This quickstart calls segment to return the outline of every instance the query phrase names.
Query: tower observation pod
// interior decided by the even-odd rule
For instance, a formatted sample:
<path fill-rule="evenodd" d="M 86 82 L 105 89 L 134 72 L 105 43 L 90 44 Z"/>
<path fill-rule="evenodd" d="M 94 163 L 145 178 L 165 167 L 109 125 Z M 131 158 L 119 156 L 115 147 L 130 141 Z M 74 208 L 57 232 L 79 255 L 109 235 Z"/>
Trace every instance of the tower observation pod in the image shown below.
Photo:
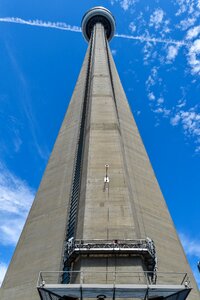
<path fill-rule="evenodd" d="M 90 9 L 84 16 L 82 22 L 83 37 L 88 41 L 88 47 L 80 73 L 68 108 L 39 188 L 0 291 L 0 300 L 37 300 L 116 299 L 193 300 L 200 299 L 198 289 L 182 248 L 165 202 L 154 173 L 129 106 L 108 44 L 115 34 L 115 19 L 109 10 L 100 6 Z"/>
<path fill-rule="evenodd" d="M 98 6 L 89 10 L 84 16 L 82 20 L 82 31 L 84 38 L 88 41 L 89 41 L 95 25 L 98 23 L 102 24 L 104 28 L 108 41 L 109 41 L 113 38 L 115 31 L 115 20 L 113 16 L 109 10 L 103 7 L 99 6 Z"/>

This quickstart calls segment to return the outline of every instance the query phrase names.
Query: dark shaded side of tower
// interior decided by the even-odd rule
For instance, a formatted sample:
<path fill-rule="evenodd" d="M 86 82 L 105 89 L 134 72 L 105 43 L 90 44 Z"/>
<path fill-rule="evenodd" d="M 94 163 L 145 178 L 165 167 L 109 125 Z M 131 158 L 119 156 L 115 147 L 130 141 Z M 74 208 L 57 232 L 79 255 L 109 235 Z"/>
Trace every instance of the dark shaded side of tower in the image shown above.
<path fill-rule="evenodd" d="M 193 288 L 188 299 L 197 300 L 199 296 L 197 287 L 184 253 L 146 152 L 125 95 L 111 54 L 103 25 L 98 22 L 94 27 L 80 74 L 69 106 L 41 183 L 6 275 L 0 293 L 0 300 L 34 300 L 39 299 L 36 288 L 37 277 L 40 271 L 59 271 L 66 267 L 63 261 L 64 249 L 66 242 L 69 238 L 84 240 L 130 240 L 151 238 L 155 244 L 158 263 L 158 272 L 188 272 Z M 74 270 L 112 272 L 114 271 L 131 272 L 147 270 L 145 263 L 140 256 L 128 257 L 82 257 L 73 264 Z M 104 180 L 105 172 L 105 164 L 109 164 L 109 184 L 105 186 Z M 97 272 L 95 276 L 97 282 L 102 279 Z M 126 283 L 126 275 L 121 281 Z"/>

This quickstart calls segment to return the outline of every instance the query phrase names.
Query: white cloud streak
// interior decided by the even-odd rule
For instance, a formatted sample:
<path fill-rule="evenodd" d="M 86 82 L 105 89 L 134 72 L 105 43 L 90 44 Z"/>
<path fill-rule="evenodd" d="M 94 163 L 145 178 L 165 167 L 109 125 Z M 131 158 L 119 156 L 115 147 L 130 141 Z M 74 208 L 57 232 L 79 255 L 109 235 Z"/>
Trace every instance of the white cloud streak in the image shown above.
<path fill-rule="evenodd" d="M 5 263 L 0 263 L 0 288 L 3 281 L 5 274 L 7 270 L 7 266 L 8 267 Z"/>
<path fill-rule="evenodd" d="M 183 233 L 179 233 L 179 235 L 181 242 L 189 261 L 194 275 L 197 283 L 200 289 L 200 278 L 199 273 L 197 269 L 197 265 L 196 264 L 200 257 L 200 244 L 199 240 L 192 237 Z"/>
<path fill-rule="evenodd" d="M 182 233 L 180 233 L 179 236 L 186 253 L 189 256 L 194 256 L 198 258 L 200 257 L 200 241 L 189 237 Z"/>
<path fill-rule="evenodd" d="M 24 20 L 20 18 L 8 17 L 4 18 L 0 18 L 0 22 L 13 23 L 15 23 L 25 25 L 26 25 L 49 28 L 67 31 L 76 32 L 80 33 L 81 32 L 81 28 L 77 26 L 72 26 L 63 22 L 53 22 L 47 21 L 47 22 L 40 20 Z M 179 46 L 188 46 L 189 44 L 188 42 L 184 41 L 178 41 L 170 39 L 164 39 L 149 37 L 141 36 L 137 36 L 122 34 L 117 34 L 119 33 L 115 34 L 115 37 L 120 38 L 122 38 L 132 40 L 137 40 L 143 42 L 149 42 L 167 44 L 171 44 Z"/>
<path fill-rule="evenodd" d="M 147 42 L 160 43 L 170 45 L 170 44 L 178 46 L 188 46 L 189 44 L 189 43 L 183 40 L 184 41 L 178 41 L 171 39 L 163 39 L 157 38 L 141 36 L 135 36 L 123 34 L 116 34 L 115 37 L 120 38 L 128 39 L 133 40 L 137 40 L 143 42 Z"/>
<path fill-rule="evenodd" d="M 34 115 L 32 107 L 32 101 L 29 86 L 27 81 L 26 76 L 21 67 L 15 55 L 13 50 L 7 42 L 6 45 L 6 49 L 14 70 L 17 75 L 18 81 L 20 88 L 20 95 L 21 107 L 22 107 L 28 122 L 31 134 L 33 139 L 34 145 L 35 148 L 42 159 L 47 160 L 49 155 L 49 152 L 46 146 L 43 141 L 41 143 L 41 137 L 39 142 L 40 131 L 38 126 L 37 121 Z M 19 149 L 20 145 L 20 138 L 18 135 L 18 140 L 14 141 L 14 145 L 16 153 Z M 15 131 L 17 135 L 17 130 L 15 130 Z"/>
<path fill-rule="evenodd" d="M 18 239 L 24 224 L 26 218 L 34 197 L 34 191 L 29 187 L 27 183 L 10 172 L 4 165 L 0 163 L 0 244 L 5 245 L 15 245 Z"/>
<path fill-rule="evenodd" d="M 47 21 L 47 22 L 40 20 L 24 20 L 20 18 L 11 17 L 8 17 L 4 18 L 0 18 L 0 22 L 14 23 L 26 25 L 42 27 L 51 28 L 68 31 L 77 32 L 81 32 L 81 28 L 77 26 L 72 26 L 67 24 L 63 22 L 53 22 Z"/>

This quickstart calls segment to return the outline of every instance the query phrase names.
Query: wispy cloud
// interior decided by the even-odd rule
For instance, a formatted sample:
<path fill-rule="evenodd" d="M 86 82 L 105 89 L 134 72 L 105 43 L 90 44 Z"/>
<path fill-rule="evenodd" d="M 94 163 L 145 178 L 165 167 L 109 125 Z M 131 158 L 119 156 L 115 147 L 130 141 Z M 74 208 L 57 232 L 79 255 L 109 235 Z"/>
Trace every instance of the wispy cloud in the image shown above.
<path fill-rule="evenodd" d="M 154 101 L 155 100 L 155 96 L 153 92 L 149 92 L 148 95 L 149 100 Z"/>
<path fill-rule="evenodd" d="M 14 70 L 16 72 L 20 87 L 20 93 L 21 93 L 20 97 L 21 105 L 22 109 L 25 114 L 30 130 L 33 140 L 34 146 L 38 153 L 42 159 L 47 160 L 49 155 L 49 152 L 46 146 L 43 141 L 43 146 L 39 141 L 40 131 L 38 127 L 38 125 L 33 112 L 32 103 L 28 85 L 27 82 L 26 77 L 20 66 L 18 61 L 14 54 L 13 48 L 10 47 L 9 43 L 6 42 L 6 44 L 7 54 L 8 54 Z M 19 146 L 20 140 L 18 140 L 16 145 L 15 146 L 15 150 L 18 150 Z"/>
<path fill-rule="evenodd" d="M 183 233 L 180 233 L 179 236 L 186 253 L 189 256 L 195 256 L 198 260 L 200 257 L 200 240 L 195 239 L 188 236 Z"/>
<path fill-rule="evenodd" d="M 116 56 L 117 52 L 117 50 L 116 49 L 112 49 L 111 51 L 113 56 Z"/>
<path fill-rule="evenodd" d="M 200 140 L 200 114 L 198 111 L 198 107 L 196 106 L 194 107 L 193 107 L 188 110 L 184 110 L 182 109 L 177 112 L 170 120 L 171 125 L 176 126 L 179 124 L 181 124 L 183 128 L 184 132 L 187 137 L 191 137 L 195 138 L 197 145 L 196 152 L 198 152 Z"/>
<path fill-rule="evenodd" d="M 5 274 L 7 270 L 7 266 L 8 267 L 5 263 L 0 263 L 0 288 L 3 281 Z"/>
<path fill-rule="evenodd" d="M 199 59 L 200 51 L 200 41 L 199 37 L 200 33 L 200 27 L 199 25 L 193 27 L 188 30 L 186 36 L 186 40 L 190 40 L 191 41 L 189 45 L 188 46 L 188 52 L 187 56 L 188 62 L 191 68 L 191 72 L 193 75 L 198 74 L 196 75 L 200 75 L 200 57 Z"/>
<path fill-rule="evenodd" d="M 183 31 L 188 29 L 189 27 L 193 26 L 196 21 L 196 18 L 194 17 L 187 17 L 189 18 L 180 21 L 180 25 L 179 23 L 176 27 L 182 29 Z"/>
<path fill-rule="evenodd" d="M 200 75 L 200 61 L 199 57 L 200 53 L 200 39 L 196 39 L 198 40 L 195 40 L 189 49 L 188 56 L 188 62 L 191 67 L 191 72 L 192 74 L 196 74 Z"/>
<path fill-rule="evenodd" d="M 179 233 L 179 235 L 181 242 L 189 261 L 194 275 L 197 283 L 200 288 L 200 277 L 199 273 L 197 269 L 197 261 L 199 261 L 200 255 L 200 240 L 192 237 L 183 233 Z"/>
<path fill-rule="evenodd" d="M 158 67 L 156 67 L 154 66 L 151 70 L 151 72 L 149 76 L 148 77 L 147 82 L 146 80 L 146 85 L 148 92 L 150 92 L 152 85 L 153 87 L 156 83 L 157 81 L 158 83 Z"/>
<path fill-rule="evenodd" d="M 51 28 L 68 31 L 77 32 L 81 32 L 81 28 L 77 26 L 72 26 L 67 24 L 63 22 L 54 22 L 38 20 L 24 20 L 20 18 L 11 17 L 7 17 L 5 18 L 0 18 L 0 22 L 4 22 L 21 24 L 26 25 L 42 27 Z"/>
<path fill-rule="evenodd" d="M 137 2 L 139 1 L 137 0 L 110 0 L 111 4 L 114 5 L 115 3 L 119 3 L 122 9 L 125 11 L 129 10 L 129 8 L 130 8 Z"/>
<path fill-rule="evenodd" d="M 199 8 L 200 8 L 199 4 L 199 0 L 177 0 L 172 3 L 176 6 L 178 6 L 178 9 L 175 14 L 176 17 L 179 18 L 178 24 L 174 27 L 179 28 L 184 31 L 186 30 L 195 24 L 199 20 L 200 12 Z"/>
<path fill-rule="evenodd" d="M 121 0 L 120 3 L 121 7 L 126 11 L 138 1 L 136 0 Z"/>
<path fill-rule="evenodd" d="M 129 25 L 129 29 L 130 29 L 132 33 L 136 31 L 136 26 L 134 22 L 131 22 Z"/>
<path fill-rule="evenodd" d="M 156 9 L 150 17 L 150 21 L 149 25 L 150 27 L 154 26 L 156 30 L 157 29 L 160 27 L 160 26 L 163 20 L 164 15 L 164 11 L 161 9 Z"/>
<path fill-rule="evenodd" d="M 80 33 L 81 32 L 81 28 L 77 26 L 73 26 L 62 22 L 53 22 L 47 21 L 47 22 L 40 20 L 24 20 L 20 18 L 8 17 L 4 18 L 0 18 L 0 22 L 14 23 L 26 25 L 50 28 L 68 31 L 76 32 Z M 115 34 L 115 37 L 133 40 L 137 40 L 143 42 L 149 42 L 167 44 L 173 44 L 179 46 L 185 46 L 189 44 L 187 41 L 178 41 L 171 39 L 154 38 L 154 37 L 137 36 L 122 34 L 117 34 L 119 33 Z"/>
<path fill-rule="evenodd" d="M 170 110 L 164 107 L 160 106 L 159 105 L 159 99 L 163 99 L 161 98 L 159 98 L 157 104 L 157 108 L 156 109 L 152 109 L 153 112 L 157 114 L 162 114 L 164 118 L 165 117 L 168 117 L 171 112 Z"/>
<path fill-rule="evenodd" d="M 178 11 L 177 9 L 176 16 L 177 16 L 181 15 L 187 12 L 189 14 L 195 13 L 194 12 L 195 8 L 195 4 L 196 0 L 178 0 L 174 1 L 177 6 L 178 6 Z"/>
<path fill-rule="evenodd" d="M 179 48 L 178 46 L 170 45 L 167 50 L 167 60 L 169 61 L 173 61 L 177 55 L 178 53 Z"/>
<path fill-rule="evenodd" d="M 186 37 L 186 39 L 190 39 L 189 40 L 196 38 L 200 33 L 200 26 L 196 26 L 188 30 Z"/>
<path fill-rule="evenodd" d="M 134 40 L 138 40 L 142 42 L 151 42 L 155 43 L 170 44 L 180 46 L 187 46 L 191 44 L 186 41 L 182 40 L 179 41 L 171 39 L 166 39 L 150 37 L 141 36 L 137 36 L 122 34 L 118 34 L 118 32 L 115 36 L 115 37 L 127 39 Z"/>
<path fill-rule="evenodd" d="M 7 168 L 4 164 L 0 163 L 0 243 L 3 245 L 12 244 L 10 245 L 15 245 L 18 239 L 24 224 L 27 215 L 33 200 L 34 195 L 34 191 L 30 188 L 26 182 L 19 178 L 7 169 Z"/>

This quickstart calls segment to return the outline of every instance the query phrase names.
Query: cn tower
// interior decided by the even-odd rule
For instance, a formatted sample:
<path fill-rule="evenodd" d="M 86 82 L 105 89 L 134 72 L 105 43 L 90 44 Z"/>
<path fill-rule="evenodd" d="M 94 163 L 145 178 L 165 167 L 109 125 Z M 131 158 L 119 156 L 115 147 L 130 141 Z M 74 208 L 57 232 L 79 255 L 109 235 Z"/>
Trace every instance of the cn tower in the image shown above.
<path fill-rule="evenodd" d="M 104 7 L 93 7 L 82 18 L 82 34 L 88 43 L 88 49 L 67 111 L 58 135 L 50 158 L 34 201 L 0 291 L 0 300 L 40 300 L 107 299 L 138 299 L 199 300 L 199 292 L 178 237 L 175 228 L 145 149 L 125 95 L 109 46 L 109 41 L 114 37 L 116 24 L 113 14 Z"/>

